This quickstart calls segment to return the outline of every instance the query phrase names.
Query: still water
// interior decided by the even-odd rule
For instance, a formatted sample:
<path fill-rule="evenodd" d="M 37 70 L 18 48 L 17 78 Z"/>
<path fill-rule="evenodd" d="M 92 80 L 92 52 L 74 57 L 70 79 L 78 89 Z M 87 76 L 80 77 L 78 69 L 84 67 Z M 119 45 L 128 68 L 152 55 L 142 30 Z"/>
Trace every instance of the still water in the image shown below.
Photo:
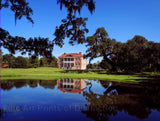
<path fill-rule="evenodd" d="M 16 120 L 20 121 L 24 120 L 45 121 L 69 121 L 73 120 L 78 121 L 137 121 L 160 121 L 160 80 L 147 80 L 137 84 L 121 83 L 109 81 L 96 80 L 76 79 L 61 79 L 57 80 L 52 80 L 48 81 L 44 80 L 5 80 L 1 81 L 1 99 L 0 120 Z"/>

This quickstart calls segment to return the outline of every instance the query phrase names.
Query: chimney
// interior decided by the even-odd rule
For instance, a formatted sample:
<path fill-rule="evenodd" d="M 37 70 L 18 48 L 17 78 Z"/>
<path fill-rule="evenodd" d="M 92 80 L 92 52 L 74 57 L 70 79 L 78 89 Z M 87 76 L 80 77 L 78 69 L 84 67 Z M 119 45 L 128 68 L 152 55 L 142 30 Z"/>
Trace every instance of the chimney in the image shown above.
<path fill-rule="evenodd" d="M 63 54 L 66 55 L 66 53 Z"/>
<path fill-rule="evenodd" d="M 79 52 L 80 56 L 82 53 L 83 52 Z"/>

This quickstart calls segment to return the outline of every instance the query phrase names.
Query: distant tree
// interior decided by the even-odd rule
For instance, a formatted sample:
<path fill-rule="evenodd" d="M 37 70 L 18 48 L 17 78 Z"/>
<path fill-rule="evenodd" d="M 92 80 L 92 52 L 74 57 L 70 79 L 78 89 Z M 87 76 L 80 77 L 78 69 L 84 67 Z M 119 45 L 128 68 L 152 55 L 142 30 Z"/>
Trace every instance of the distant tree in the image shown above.
<path fill-rule="evenodd" d="M 18 56 L 15 60 L 15 67 L 18 68 L 27 68 L 27 63 L 26 59 L 20 56 Z"/>
<path fill-rule="evenodd" d="M 148 47 L 145 49 L 144 54 L 145 61 L 146 65 L 144 68 L 144 70 L 151 71 L 160 71 L 160 43 L 156 43 L 149 41 L 148 43 Z"/>
<path fill-rule="evenodd" d="M 54 55 L 52 58 L 48 58 L 44 57 L 40 58 L 40 67 L 58 67 L 58 62 L 57 64 L 58 60 Z"/>
<path fill-rule="evenodd" d="M 29 59 L 30 67 L 35 68 L 39 67 L 39 58 L 37 57 L 30 57 Z"/>
<path fill-rule="evenodd" d="M 12 55 L 8 54 L 4 54 L 6 55 L 3 55 L 2 62 L 2 64 L 8 64 L 9 66 L 9 68 L 14 68 L 15 66 L 15 60 L 16 58 Z"/>
<path fill-rule="evenodd" d="M 49 67 L 58 67 L 58 59 L 54 56 L 53 55 L 51 62 L 50 61 Z"/>
<path fill-rule="evenodd" d="M 47 67 L 48 65 L 47 59 L 45 57 L 41 57 L 43 58 L 40 58 L 40 67 Z"/>
<path fill-rule="evenodd" d="M 100 62 L 98 60 L 98 62 L 91 64 L 92 63 L 87 64 L 87 69 L 101 69 Z"/>

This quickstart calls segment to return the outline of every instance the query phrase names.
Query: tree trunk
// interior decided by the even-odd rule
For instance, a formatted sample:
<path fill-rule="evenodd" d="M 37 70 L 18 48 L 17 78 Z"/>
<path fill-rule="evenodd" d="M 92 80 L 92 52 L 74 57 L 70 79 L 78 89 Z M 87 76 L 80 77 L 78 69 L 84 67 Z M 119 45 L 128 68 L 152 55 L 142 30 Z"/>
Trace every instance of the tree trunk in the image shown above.
<path fill-rule="evenodd" d="M 115 63 L 109 59 L 108 59 L 106 55 L 104 56 L 104 60 L 108 62 L 112 67 L 111 71 L 117 71 L 117 67 Z"/>

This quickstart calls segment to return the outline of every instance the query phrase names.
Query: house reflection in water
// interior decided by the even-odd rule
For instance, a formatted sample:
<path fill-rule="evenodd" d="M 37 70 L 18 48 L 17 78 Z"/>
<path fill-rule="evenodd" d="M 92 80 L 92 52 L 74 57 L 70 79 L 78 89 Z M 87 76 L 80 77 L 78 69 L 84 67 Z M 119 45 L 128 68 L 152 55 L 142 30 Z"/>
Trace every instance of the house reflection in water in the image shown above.
<path fill-rule="evenodd" d="M 57 83 L 58 83 L 58 89 L 63 92 L 65 93 L 66 92 L 73 93 L 77 93 L 81 94 L 81 93 L 86 87 L 86 79 L 59 79 Z"/>

